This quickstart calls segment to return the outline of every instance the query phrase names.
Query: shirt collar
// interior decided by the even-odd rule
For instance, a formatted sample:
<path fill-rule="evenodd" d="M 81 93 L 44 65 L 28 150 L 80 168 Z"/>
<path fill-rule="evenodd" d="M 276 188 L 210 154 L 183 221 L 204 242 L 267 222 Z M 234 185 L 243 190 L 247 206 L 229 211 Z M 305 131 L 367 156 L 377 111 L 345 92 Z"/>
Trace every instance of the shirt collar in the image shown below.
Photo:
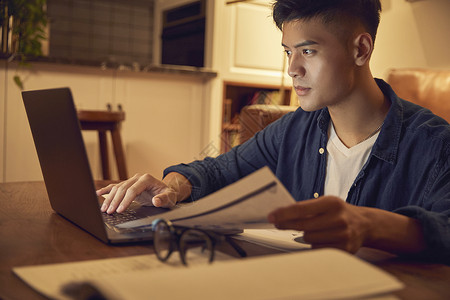
<path fill-rule="evenodd" d="M 379 87 L 388 100 L 391 102 L 391 105 L 378 138 L 373 147 L 372 154 L 380 159 L 393 164 L 397 158 L 401 132 L 404 116 L 404 108 L 403 103 L 399 97 L 395 93 L 392 89 L 391 86 L 381 79 L 375 79 Z"/>
<path fill-rule="evenodd" d="M 400 139 L 401 129 L 403 121 L 403 110 L 404 112 L 403 104 L 401 100 L 386 82 L 380 79 L 374 79 L 386 98 L 391 102 L 391 105 L 378 138 L 373 147 L 371 154 L 389 163 L 393 163 L 396 161 Z M 328 136 L 328 128 L 330 120 L 331 119 L 327 108 L 323 108 L 320 113 L 317 120 L 317 124 L 319 128 L 324 136 Z"/>

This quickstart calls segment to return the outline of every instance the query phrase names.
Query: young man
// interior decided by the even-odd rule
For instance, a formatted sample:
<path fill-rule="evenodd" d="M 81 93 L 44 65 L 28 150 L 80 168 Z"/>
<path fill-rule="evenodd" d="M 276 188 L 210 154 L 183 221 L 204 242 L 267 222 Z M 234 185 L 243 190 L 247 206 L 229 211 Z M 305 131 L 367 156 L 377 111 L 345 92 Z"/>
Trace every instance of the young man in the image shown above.
<path fill-rule="evenodd" d="M 274 3 L 273 12 L 274 20 L 283 33 L 282 44 L 289 59 L 289 73 L 302 108 L 273 123 L 245 143 L 218 157 L 171 167 L 165 170 L 163 181 L 158 180 L 150 175 L 136 175 L 127 181 L 98 190 L 99 194 L 109 193 L 101 210 L 109 212 L 122 211 L 139 195 L 150 197 L 155 206 L 170 206 L 189 198 L 195 200 L 223 187 L 264 166 L 269 166 L 297 201 L 294 205 L 276 210 L 267 219 L 281 229 L 294 229 L 304 231 L 304 239 L 315 248 L 336 247 L 353 253 L 363 246 L 372 247 L 400 254 L 423 256 L 449 262 L 450 248 L 450 127 L 446 122 L 429 111 L 397 97 L 388 84 L 372 77 L 369 62 L 373 49 L 381 8 L 379 0 L 279 0 Z"/>

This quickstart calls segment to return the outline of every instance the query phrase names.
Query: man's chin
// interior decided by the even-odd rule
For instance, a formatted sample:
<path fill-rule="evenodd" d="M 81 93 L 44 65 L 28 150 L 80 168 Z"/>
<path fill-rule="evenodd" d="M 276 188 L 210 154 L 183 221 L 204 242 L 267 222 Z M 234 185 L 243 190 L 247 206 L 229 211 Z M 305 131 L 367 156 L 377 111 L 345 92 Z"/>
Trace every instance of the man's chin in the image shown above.
<path fill-rule="evenodd" d="M 301 98 L 299 98 L 298 101 L 299 105 L 302 109 L 303 110 L 307 112 L 312 112 L 317 111 L 325 107 L 323 106 L 313 105 L 309 103 L 307 102 L 309 101 L 301 101 Z"/>

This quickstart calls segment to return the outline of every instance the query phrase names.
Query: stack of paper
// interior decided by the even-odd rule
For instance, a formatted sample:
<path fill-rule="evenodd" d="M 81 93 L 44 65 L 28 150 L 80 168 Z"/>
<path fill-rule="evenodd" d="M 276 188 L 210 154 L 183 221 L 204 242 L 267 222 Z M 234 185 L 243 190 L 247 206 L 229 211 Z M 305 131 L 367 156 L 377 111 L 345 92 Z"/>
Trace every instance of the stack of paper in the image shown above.
<path fill-rule="evenodd" d="M 97 278 L 89 278 L 90 283 L 97 287 L 108 299 L 131 299 L 135 300 L 144 299 L 234 299 L 258 300 L 265 299 L 337 299 L 362 298 L 385 295 L 399 289 L 403 286 L 396 278 L 348 253 L 339 250 L 329 249 L 323 249 L 234 260 L 187 268 L 155 269 L 146 269 L 114 274 Z M 50 266 L 44 271 L 39 271 L 40 266 L 27 268 L 17 268 L 13 271 L 31 285 L 36 287 L 38 279 L 43 285 L 47 281 L 53 272 Z M 97 262 L 91 262 L 93 268 Z M 32 271 L 34 276 L 28 276 Z"/>
<path fill-rule="evenodd" d="M 42 265 L 17 267 L 13 268 L 13 272 L 35 290 L 51 299 L 72 299 L 63 293 L 64 287 L 71 283 L 76 283 L 87 282 L 94 279 L 100 280 L 114 275 L 127 276 L 135 272 L 142 271 L 157 273 L 164 269 L 186 268 L 182 263 L 179 257 L 178 253 L 174 253 L 167 262 L 161 262 L 154 254 L 132 256 L 117 258 L 102 259 L 85 261 Z M 201 254 L 191 250 L 189 263 L 192 268 L 204 261 Z M 223 261 L 233 259 L 234 257 L 218 252 L 215 255 L 215 261 Z"/>

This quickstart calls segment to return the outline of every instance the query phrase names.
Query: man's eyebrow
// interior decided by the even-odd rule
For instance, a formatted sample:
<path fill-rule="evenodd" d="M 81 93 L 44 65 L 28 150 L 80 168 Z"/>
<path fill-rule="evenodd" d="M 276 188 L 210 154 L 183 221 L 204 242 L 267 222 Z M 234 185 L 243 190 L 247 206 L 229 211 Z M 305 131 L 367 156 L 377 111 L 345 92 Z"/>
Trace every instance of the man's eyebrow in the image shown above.
<path fill-rule="evenodd" d="M 294 48 L 298 48 L 302 47 L 307 46 L 318 44 L 317 42 L 311 40 L 307 40 L 305 41 L 304 41 L 300 43 L 294 45 Z M 287 47 L 283 42 L 282 45 L 283 47 Z"/>

